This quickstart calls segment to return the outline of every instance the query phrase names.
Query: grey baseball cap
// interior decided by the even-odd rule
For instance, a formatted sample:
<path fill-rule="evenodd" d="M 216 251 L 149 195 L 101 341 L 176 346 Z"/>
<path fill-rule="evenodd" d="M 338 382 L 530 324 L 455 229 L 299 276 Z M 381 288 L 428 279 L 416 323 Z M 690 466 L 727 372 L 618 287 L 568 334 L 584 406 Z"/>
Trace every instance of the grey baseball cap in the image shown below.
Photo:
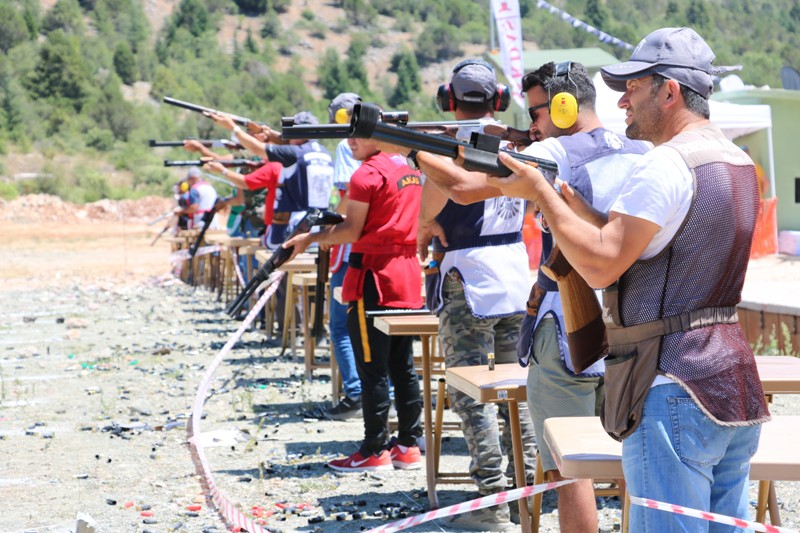
<path fill-rule="evenodd" d="M 601 74 L 604 81 L 613 91 L 624 92 L 626 88 L 626 81 L 654 74 L 658 74 L 674 80 L 706 98 L 713 92 L 713 75 L 742 69 L 741 66 L 724 67 L 711 65 L 716 56 L 703 38 L 690 28 L 662 28 L 654 31 L 641 40 L 631 55 L 629 61 L 601 68 Z"/>
<path fill-rule="evenodd" d="M 316 125 L 320 123 L 317 117 L 310 112 L 306 111 L 301 111 L 294 115 L 294 125 Z"/>
<path fill-rule="evenodd" d="M 484 102 L 494 97 L 497 91 L 497 84 L 496 75 L 493 67 L 485 61 L 480 59 L 470 59 L 462 62 L 454 68 L 451 83 L 454 93 L 456 99 L 467 102 Z"/>
<path fill-rule="evenodd" d="M 200 168 L 198 167 L 192 167 L 188 170 L 186 178 L 198 178 L 202 177 L 202 172 Z"/>
<path fill-rule="evenodd" d="M 347 93 L 342 93 L 335 97 L 330 103 L 328 107 L 329 115 L 329 122 L 332 123 L 336 122 L 336 116 L 337 112 L 343 109 L 347 112 L 348 115 L 351 115 L 355 104 L 360 102 L 361 100 L 360 96 L 356 93 L 346 92 Z"/>

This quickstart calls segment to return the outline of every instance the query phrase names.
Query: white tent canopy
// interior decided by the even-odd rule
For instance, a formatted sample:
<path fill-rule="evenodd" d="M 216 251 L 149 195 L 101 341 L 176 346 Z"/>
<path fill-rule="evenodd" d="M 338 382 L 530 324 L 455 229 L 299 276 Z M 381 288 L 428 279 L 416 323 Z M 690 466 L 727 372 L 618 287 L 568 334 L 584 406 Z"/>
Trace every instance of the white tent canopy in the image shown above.
<path fill-rule="evenodd" d="M 770 186 L 770 191 L 774 194 L 775 188 L 771 109 L 770 105 L 741 105 L 710 100 L 710 107 L 711 121 L 719 127 L 727 137 L 732 140 L 738 137 L 761 130 L 767 130 L 768 139 Z M 596 108 L 598 116 L 605 127 L 617 133 L 624 134 L 626 128 L 625 119 L 625 111 L 618 107 L 617 103 L 622 94 L 611 90 L 603 81 L 601 75 L 598 71 L 594 76 L 593 80 L 597 93 Z"/>

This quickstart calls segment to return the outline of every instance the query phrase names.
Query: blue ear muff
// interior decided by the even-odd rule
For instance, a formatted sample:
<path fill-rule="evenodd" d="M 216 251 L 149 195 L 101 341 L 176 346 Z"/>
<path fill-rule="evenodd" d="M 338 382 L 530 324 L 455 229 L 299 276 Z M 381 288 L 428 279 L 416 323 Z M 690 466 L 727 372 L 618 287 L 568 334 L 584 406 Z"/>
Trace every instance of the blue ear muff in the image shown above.
<path fill-rule="evenodd" d="M 550 109 L 550 116 L 551 120 L 555 126 L 561 129 L 567 129 L 573 126 L 577 121 L 579 110 L 579 106 L 576 97 L 570 93 L 566 92 L 560 92 L 551 98 Z M 570 79 L 571 62 L 563 62 L 555 65 L 555 76 L 566 76 L 568 80 L 574 85 L 577 93 L 577 85 Z"/>

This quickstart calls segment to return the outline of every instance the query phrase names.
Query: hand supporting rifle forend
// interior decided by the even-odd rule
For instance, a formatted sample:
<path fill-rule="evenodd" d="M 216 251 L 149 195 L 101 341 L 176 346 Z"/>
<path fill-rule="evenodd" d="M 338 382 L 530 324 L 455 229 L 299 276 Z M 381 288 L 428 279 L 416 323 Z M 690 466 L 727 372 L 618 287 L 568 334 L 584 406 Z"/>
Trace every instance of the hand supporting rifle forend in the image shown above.
<path fill-rule="evenodd" d="M 245 303 L 264 282 L 268 280 L 269 276 L 289 259 L 293 255 L 294 247 L 284 248 L 280 247 L 275 250 L 270 258 L 257 271 L 234 301 L 226 309 L 226 313 L 230 316 L 236 316 Z M 314 226 L 333 225 L 341 223 L 344 219 L 341 215 L 329 211 L 314 208 L 308 210 L 306 215 L 297 225 L 286 240 L 298 235 L 309 232 Z"/>
<path fill-rule="evenodd" d="M 497 155 L 500 150 L 501 137 L 473 132 L 469 143 L 443 136 L 426 133 L 381 121 L 381 110 L 373 104 L 365 103 L 358 103 L 354 106 L 350 124 L 342 126 L 336 125 L 319 125 L 307 126 L 303 125 L 282 127 L 282 138 L 287 139 L 343 138 L 370 138 L 380 141 L 449 157 L 455 160 L 465 169 L 504 177 L 510 175 L 511 171 L 499 162 Z M 554 179 L 558 171 L 558 165 L 553 161 L 529 156 L 515 152 L 507 152 L 515 159 L 538 168 L 550 180 Z M 339 136 L 331 137 L 334 133 Z"/>

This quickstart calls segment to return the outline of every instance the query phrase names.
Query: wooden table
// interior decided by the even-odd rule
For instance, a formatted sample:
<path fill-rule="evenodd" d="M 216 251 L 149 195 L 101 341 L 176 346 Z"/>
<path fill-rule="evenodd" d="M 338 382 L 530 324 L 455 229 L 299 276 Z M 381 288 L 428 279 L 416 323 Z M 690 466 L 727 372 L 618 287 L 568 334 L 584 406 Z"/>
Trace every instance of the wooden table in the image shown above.
<path fill-rule="evenodd" d="M 553 418 L 545 421 L 544 437 L 550 446 L 559 470 L 563 476 L 573 478 L 617 479 L 622 477 L 621 454 L 623 445 L 607 436 L 597 417 L 577 417 L 573 418 Z M 776 480 L 800 480 L 800 456 L 789 442 L 800 442 L 800 417 L 790 416 L 776 416 L 773 421 L 763 426 L 759 449 L 751 463 L 751 479 L 759 481 L 756 522 L 764 522 L 768 510 L 772 525 L 781 525 L 781 520 L 774 485 Z M 756 356 L 755 358 L 765 395 L 770 398 L 775 394 L 800 394 L 800 358 L 788 356 Z M 789 423 L 797 423 L 797 428 L 791 427 Z"/>
<path fill-rule="evenodd" d="M 800 394 L 800 358 L 791 356 L 756 356 L 755 358 L 765 395 L 769 397 L 775 394 Z"/>
<path fill-rule="evenodd" d="M 771 402 L 774 394 L 800 394 L 800 358 L 789 356 L 756 356 L 755 358 L 763 388 L 768 401 Z M 758 499 L 756 521 L 764 522 L 767 510 L 769 511 L 770 521 L 773 525 L 782 525 L 773 478 L 765 479 L 759 478 Z"/>
<path fill-rule="evenodd" d="M 426 464 L 426 477 L 429 500 L 431 508 L 435 509 L 439 507 L 437 493 L 436 495 L 437 470 L 432 418 L 432 393 L 431 389 L 432 359 L 433 344 L 436 340 L 438 335 L 438 317 L 431 314 L 384 316 L 374 318 L 374 326 L 379 330 L 388 335 L 404 335 L 419 336 L 422 344 L 423 405 L 424 415 L 424 434 L 426 450 L 425 456 Z M 442 403 L 443 398 L 437 400 Z"/>
<path fill-rule="evenodd" d="M 559 470 L 564 477 L 583 478 L 622 479 L 623 475 L 622 460 L 622 443 L 610 438 L 604 430 L 598 417 L 558 417 L 545 420 L 543 438 L 547 441 Z M 796 445 L 800 440 L 800 416 L 774 416 L 773 420 L 763 425 L 758 450 L 751 461 L 750 479 L 765 483 L 784 480 L 800 481 L 800 455 L 796 450 Z M 767 499 L 761 495 L 760 489 L 755 521 L 763 523 L 766 513 Z M 780 525 L 772 520 L 780 520 L 778 515 L 773 515 L 774 503 L 770 502 L 770 518 L 774 525 Z M 627 520 L 623 519 L 624 532 Z M 622 505 L 627 510 L 627 500 Z"/>
<path fill-rule="evenodd" d="M 286 349 L 289 345 L 290 334 L 295 331 L 295 322 L 293 286 L 292 279 L 294 274 L 305 272 L 312 272 L 316 271 L 316 261 L 317 255 L 309 253 L 302 253 L 297 255 L 294 259 L 283 264 L 277 270 L 287 272 L 286 288 L 287 286 L 284 314 L 284 327 L 282 333 L 282 351 Z M 255 254 L 256 259 L 261 266 L 265 263 L 273 256 L 273 250 L 264 249 L 258 250 Z M 295 352 L 294 342 L 292 342 L 291 351 L 293 356 Z M 271 324 L 269 328 L 271 331 Z"/>
<path fill-rule="evenodd" d="M 238 267 L 234 260 L 234 250 L 237 254 L 249 257 L 254 254 L 241 254 L 239 250 L 249 252 L 251 248 L 260 246 L 260 238 L 231 237 L 225 233 L 220 234 L 212 234 L 205 239 L 208 244 L 215 244 L 221 246 L 221 262 L 217 287 L 219 298 L 224 294 L 226 304 L 236 296 L 242 287 L 236 288 L 240 283 L 235 272 Z M 252 262 L 247 260 L 242 280 L 246 283 L 252 276 Z"/>
<path fill-rule="evenodd" d="M 527 486 L 526 481 L 521 432 L 519 420 L 518 403 L 527 401 L 526 388 L 527 370 L 516 363 L 496 364 L 495 370 L 490 371 L 486 365 L 453 368 L 446 370 L 446 376 L 447 384 L 461 391 L 480 403 L 497 402 L 507 402 L 509 407 L 509 414 L 516 482 L 519 488 Z M 533 531 L 526 497 L 519 500 L 521 530 L 525 533 Z"/>

